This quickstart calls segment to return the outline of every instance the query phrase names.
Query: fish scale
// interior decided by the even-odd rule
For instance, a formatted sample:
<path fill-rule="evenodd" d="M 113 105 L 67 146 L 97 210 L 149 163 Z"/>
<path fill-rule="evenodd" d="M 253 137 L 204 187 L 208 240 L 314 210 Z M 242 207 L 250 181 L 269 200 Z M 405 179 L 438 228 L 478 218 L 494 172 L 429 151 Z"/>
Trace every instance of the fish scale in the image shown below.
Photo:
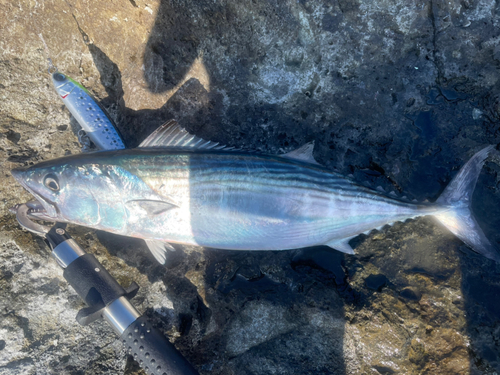
<path fill-rule="evenodd" d="M 416 207 L 414 205 L 385 196 L 373 190 L 356 184 L 348 179 L 334 174 L 323 168 L 314 168 L 298 164 L 292 164 L 281 158 L 260 155 L 257 164 L 255 159 L 244 154 L 241 159 L 237 159 L 238 153 L 210 153 L 197 158 L 193 153 L 189 160 L 183 160 L 177 164 L 175 160 L 155 160 L 148 168 L 138 161 L 139 168 L 131 167 L 135 172 L 143 175 L 144 180 L 150 181 L 156 178 L 162 179 L 172 169 L 178 170 L 180 178 L 185 178 L 186 173 L 196 171 L 198 179 L 205 184 L 215 181 L 215 186 L 222 183 L 233 184 L 238 184 L 239 188 L 243 188 L 245 180 L 252 181 L 251 187 L 276 187 L 288 186 L 292 181 L 295 189 L 305 189 L 311 192 L 321 191 L 325 193 L 327 197 L 331 197 L 332 191 L 339 195 L 339 199 L 348 199 L 357 198 L 361 201 L 365 198 L 369 201 L 380 201 L 385 203 L 402 207 Z M 175 175 L 169 175 L 170 179 L 179 178 Z M 212 162 L 214 157 L 218 157 L 216 161 Z M 133 161 L 130 165 L 136 165 Z M 261 164 L 267 165 L 263 168 Z"/>

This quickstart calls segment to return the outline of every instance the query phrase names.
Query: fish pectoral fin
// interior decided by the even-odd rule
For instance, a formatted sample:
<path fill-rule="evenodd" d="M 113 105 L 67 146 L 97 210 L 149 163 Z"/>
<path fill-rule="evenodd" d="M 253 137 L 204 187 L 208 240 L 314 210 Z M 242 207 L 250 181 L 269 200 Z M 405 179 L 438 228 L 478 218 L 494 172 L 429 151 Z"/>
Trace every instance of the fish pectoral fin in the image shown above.
<path fill-rule="evenodd" d="M 160 264 L 164 265 L 166 260 L 166 255 L 167 251 L 175 251 L 175 248 L 167 242 L 163 242 L 158 240 L 150 239 L 145 239 L 146 244 L 151 252 L 155 258 Z"/>
<path fill-rule="evenodd" d="M 350 238 L 339 239 L 333 240 L 325 244 L 325 245 L 330 247 L 336 250 L 349 254 L 354 254 L 353 248 L 349 245 L 349 241 L 354 237 L 348 237 Z"/>
<path fill-rule="evenodd" d="M 316 165 L 320 165 L 314 158 L 313 153 L 314 145 L 314 141 L 312 141 L 293 151 L 287 153 L 279 156 L 286 158 L 297 160 L 305 162 Z"/>
<path fill-rule="evenodd" d="M 171 209 L 179 207 L 172 202 L 169 202 L 161 200 L 131 200 L 126 202 L 126 206 L 131 210 L 141 209 L 146 212 L 148 216 L 156 216 L 161 214 Z"/>

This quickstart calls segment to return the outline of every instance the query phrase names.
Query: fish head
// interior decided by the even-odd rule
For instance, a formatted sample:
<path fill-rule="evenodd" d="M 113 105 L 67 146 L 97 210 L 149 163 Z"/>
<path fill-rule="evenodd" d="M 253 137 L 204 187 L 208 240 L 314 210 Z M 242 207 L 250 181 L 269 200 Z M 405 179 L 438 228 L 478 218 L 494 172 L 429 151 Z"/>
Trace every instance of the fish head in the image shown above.
<path fill-rule="evenodd" d="M 27 168 L 18 168 L 11 171 L 14 178 L 36 198 L 37 202 L 30 202 L 27 206 L 31 208 L 31 215 L 43 220 L 59 222 L 66 222 L 89 226 L 94 226 L 101 221 L 99 208 L 102 203 L 99 197 L 108 197 L 108 201 L 113 198 L 106 194 L 110 179 L 102 173 L 102 169 L 91 163 L 79 162 L 72 160 L 57 159 L 53 161 L 43 162 Z"/>
<path fill-rule="evenodd" d="M 149 214 L 154 216 L 166 211 L 175 205 L 161 197 L 130 168 L 126 167 L 127 163 L 113 151 L 106 151 L 74 155 L 42 162 L 26 168 L 18 168 L 11 171 L 14 178 L 35 197 L 36 201 L 28 202 L 27 206 L 31 209 L 29 215 L 42 220 L 70 223 L 110 231 L 116 233 L 123 233 L 127 230 L 128 220 L 133 217 L 139 220 Z"/>

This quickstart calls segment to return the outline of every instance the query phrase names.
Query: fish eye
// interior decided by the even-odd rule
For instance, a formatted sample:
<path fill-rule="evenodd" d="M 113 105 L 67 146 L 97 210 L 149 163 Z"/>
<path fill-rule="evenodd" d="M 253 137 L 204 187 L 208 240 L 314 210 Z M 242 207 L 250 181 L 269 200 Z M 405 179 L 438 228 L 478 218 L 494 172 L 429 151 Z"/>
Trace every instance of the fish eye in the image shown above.
<path fill-rule="evenodd" d="M 44 178 L 44 185 L 48 188 L 53 191 L 59 191 L 60 188 L 57 177 L 51 173 Z"/>

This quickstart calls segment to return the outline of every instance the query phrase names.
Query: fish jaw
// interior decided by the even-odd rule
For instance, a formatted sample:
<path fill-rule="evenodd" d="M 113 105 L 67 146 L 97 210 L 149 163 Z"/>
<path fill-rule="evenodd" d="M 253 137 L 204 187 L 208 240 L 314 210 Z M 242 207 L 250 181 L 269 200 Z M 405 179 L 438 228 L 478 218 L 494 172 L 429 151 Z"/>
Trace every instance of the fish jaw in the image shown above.
<path fill-rule="evenodd" d="M 59 216 L 57 207 L 54 203 L 45 198 L 35 190 L 35 188 L 31 186 L 31 178 L 29 174 L 26 170 L 20 168 L 16 168 L 11 171 L 12 176 L 29 192 L 35 197 L 36 201 L 31 201 L 27 203 L 30 210 L 29 214 L 36 217 L 37 219 L 51 221 L 57 221 Z"/>

